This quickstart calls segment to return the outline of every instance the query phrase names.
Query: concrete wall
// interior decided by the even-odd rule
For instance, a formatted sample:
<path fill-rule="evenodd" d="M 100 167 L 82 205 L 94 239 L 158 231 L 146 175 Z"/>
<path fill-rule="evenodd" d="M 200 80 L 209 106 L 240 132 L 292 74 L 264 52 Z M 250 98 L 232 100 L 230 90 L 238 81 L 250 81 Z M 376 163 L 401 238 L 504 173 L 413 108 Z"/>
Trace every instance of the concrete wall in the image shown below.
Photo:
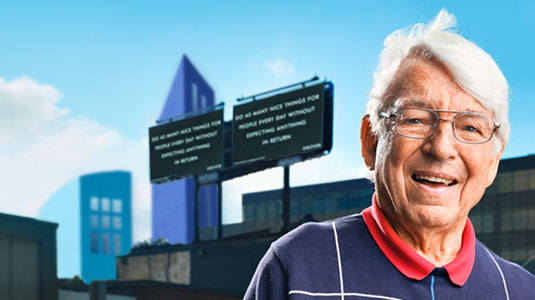
<path fill-rule="evenodd" d="M 131 256 L 126 256 L 121 258 L 117 258 L 117 280 L 123 281 L 144 280 L 150 280 L 187 285 L 191 285 L 191 256 L 190 251 L 180 251 L 176 252 L 172 252 Z"/>

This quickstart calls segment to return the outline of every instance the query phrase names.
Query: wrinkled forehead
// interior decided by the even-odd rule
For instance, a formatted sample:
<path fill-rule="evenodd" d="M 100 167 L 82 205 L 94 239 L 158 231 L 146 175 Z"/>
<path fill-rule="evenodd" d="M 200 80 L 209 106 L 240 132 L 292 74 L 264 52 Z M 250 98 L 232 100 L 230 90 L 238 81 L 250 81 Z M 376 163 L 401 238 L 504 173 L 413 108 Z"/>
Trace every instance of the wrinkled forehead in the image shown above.
<path fill-rule="evenodd" d="M 481 102 L 462 89 L 451 73 L 442 63 L 435 61 L 429 61 L 419 58 L 412 58 L 403 62 L 391 83 L 385 94 L 384 100 L 386 105 L 393 109 L 407 107 L 425 108 L 485 113 L 494 115 L 493 112 L 481 104 Z"/>
<path fill-rule="evenodd" d="M 435 109 L 439 110 L 445 108 L 440 104 L 445 101 L 439 99 L 411 98 L 399 98 L 394 101 L 392 106 L 392 110 L 396 110 L 406 108 L 416 108 Z M 483 106 L 480 102 L 476 100 L 476 102 L 472 104 L 468 104 L 460 103 L 463 104 L 459 106 L 455 105 L 456 107 L 460 107 L 460 112 L 464 112 L 483 113 L 487 114 L 494 115 L 492 111 Z"/>

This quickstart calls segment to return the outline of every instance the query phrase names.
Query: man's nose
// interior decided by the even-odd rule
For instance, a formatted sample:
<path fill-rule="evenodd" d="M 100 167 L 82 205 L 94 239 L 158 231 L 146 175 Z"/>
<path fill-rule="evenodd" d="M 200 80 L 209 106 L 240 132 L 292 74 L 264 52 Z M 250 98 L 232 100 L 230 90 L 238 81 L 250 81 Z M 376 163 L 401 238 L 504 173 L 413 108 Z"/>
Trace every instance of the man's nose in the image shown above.
<path fill-rule="evenodd" d="M 423 146 L 423 150 L 427 155 L 431 156 L 437 160 L 443 161 L 451 159 L 454 159 L 457 154 L 457 147 L 459 143 L 455 137 L 453 128 L 452 124 L 452 120 L 448 119 L 440 119 L 439 123 L 433 135 L 432 135 L 426 139 Z"/>

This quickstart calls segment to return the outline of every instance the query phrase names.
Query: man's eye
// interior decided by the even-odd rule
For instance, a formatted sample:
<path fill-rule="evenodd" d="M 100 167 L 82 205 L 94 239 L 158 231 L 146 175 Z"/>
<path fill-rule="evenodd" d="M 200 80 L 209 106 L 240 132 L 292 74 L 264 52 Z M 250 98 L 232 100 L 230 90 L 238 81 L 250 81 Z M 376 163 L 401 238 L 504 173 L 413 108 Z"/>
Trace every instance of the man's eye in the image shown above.
<path fill-rule="evenodd" d="M 466 131 L 474 133 L 478 133 L 479 131 L 478 129 L 472 126 L 465 126 L 463 130 Z"/>
<path fill-rule="evenodd" d="M 409 120 L 408 118 L 407 123 L 412 125 L 413 124 L 419 124 L 423 123 L 422 120 L 423 119 L 412 118 L 410 119 Z"/>

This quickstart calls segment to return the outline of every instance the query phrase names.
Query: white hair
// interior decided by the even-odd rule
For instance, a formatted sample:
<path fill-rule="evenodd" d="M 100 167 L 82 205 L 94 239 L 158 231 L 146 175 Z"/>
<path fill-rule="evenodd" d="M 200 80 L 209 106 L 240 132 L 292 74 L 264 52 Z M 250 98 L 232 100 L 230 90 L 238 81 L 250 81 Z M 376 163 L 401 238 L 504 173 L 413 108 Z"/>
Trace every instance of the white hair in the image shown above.
<path fill-rule="evenodd" d="M 419 23 L 410 28 L 396 30 L 385 39 L 384 48 L 380 54 L 378 67 L 374 74 L 374 81 L 366 111 L 370 116 L 372 132 L 378 136 L 385 131 L 384 122 L 380 122 L 379 117 L 380 112 L 393 106 L 393 99 L 387 99 L 386 93 L 398 70 L 402 61 L 410 54 L 429 61 L 437 60 L 441 63 L 450 71 L 456 82 L 463 90 L 472 96 L 493 113 L 496 121 L 500 123 L 500 127 L 497 131 L 493 150 L 494 154 L 499 154 L 502 146 L 506 144 L 509 138 L 510 126 L 508 120 L 508 84 L 503 74 L 492 57 L 472 42 L 467 40 L 453 30 L 456 24 L 456 18 L 445 9 L 441 9 L 436 18 L 426 25 Z"/>

